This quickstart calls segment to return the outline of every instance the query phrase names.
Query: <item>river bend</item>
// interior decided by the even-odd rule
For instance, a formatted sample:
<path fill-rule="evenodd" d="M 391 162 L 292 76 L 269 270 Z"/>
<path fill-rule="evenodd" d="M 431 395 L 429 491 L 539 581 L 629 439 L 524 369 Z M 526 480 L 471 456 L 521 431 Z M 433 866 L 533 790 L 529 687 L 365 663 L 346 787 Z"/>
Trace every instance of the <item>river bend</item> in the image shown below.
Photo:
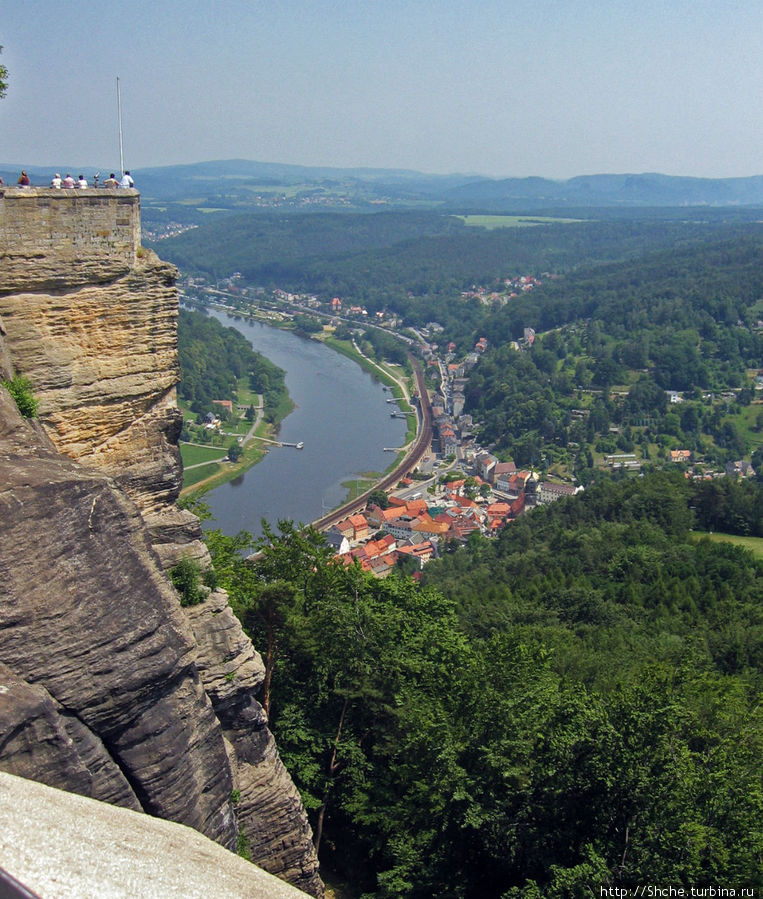
<path fill-rule="evenodd" d="M 208 492 L 203 498 L 210 508 L 214 519 L 204 524 L 206 528 L 219 528 L 230 536 L 243 529 L 259 536 L 262 517 L 275 526 L 279 519 L 290 519 L 298 523 L 316 520 L 344 501 L 349 493 L 341 484 L 370 471 L 382 472 L 395 458 L 384 447 L 400 447 L 405 437 L 406 421 L 389 416 L 397 407 L 386 402 L 391 395 L 356 363 L 320 343 L 258 322 L 234 318 L 216 309 L 210 313 L 224 325 L 234 327 L 248 339 L 254 348 L 284 370 L 286 385 L 296 408 L 282 423 L 277 438 L 289 442 L 304 441 L 304 450 L 272 447 L 263 460 L 235 480 Z"/>

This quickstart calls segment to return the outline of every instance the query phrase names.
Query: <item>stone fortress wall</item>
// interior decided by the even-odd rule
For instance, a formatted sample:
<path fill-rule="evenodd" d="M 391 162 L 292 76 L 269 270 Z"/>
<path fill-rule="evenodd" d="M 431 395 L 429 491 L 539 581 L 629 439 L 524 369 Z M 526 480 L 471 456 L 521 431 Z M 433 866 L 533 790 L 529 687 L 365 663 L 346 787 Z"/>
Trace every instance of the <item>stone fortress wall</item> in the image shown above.
<path fill-rule="evenodd" d="M 97 252 L 107 256 L 117 256 L 132 264 L 140 242 L 140 195 L 136 189 L 100 189 L 74 190 L 42 188 L 0 188 L 0 255 L 12 254 L 21 234 L 27 247 L 34 247 L 43 253 L 54 251 L 58 254 L 70 250 L 85 250 L 90 254 Z"/>

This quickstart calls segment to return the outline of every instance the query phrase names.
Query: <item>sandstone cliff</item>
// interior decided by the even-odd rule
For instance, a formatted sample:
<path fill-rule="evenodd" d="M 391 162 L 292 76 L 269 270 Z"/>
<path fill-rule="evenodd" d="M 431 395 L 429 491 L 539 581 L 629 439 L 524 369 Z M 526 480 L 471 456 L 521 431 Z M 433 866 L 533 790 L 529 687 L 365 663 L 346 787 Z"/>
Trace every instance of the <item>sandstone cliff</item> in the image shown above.
<path fill-rule="evenodd" d="M 182 482 L 177 442 L 181 419 L 174 400 L 177 377 L 177 299 L 174 269 L 138 248 L 139 208 L 135 191 L 89 191 L 87 198 L 70 191 L 0 191 L 0 379 L 17 372 L 30 379 L 40 406 L 39 421 L 22 420 L 7 392 L 0 391 L 0 769 L 189 825 L 232 849 L 242 828 L 257 863 L 316 896 L 323 894 L 304 809 L 280 760 L 255 695 L 262 680 L 262 663 L 218 590 L 200 606 L 184 610 L 163 571 L 186 554 L 207 562 L 197 519 L 174 506 Z"/>

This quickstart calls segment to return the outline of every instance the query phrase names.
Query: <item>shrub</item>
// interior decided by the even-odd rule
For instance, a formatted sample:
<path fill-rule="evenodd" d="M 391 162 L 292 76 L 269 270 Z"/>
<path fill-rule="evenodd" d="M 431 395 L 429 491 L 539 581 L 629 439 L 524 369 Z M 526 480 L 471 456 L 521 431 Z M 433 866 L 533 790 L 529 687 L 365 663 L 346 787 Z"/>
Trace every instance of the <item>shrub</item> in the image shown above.
<path fill-rule="evenodd" d="M 38 410 L 38 401 L 33 395 L 31 382 L 26 378 L 20 375 L 16 375 L 13 379 L 2 381 L 2 386 L 6 388 L 13 398 L 21 415 L 27 418 L 33 418 L 37 416 Z"/>
<path fill-rule="evenodd" d="M 199 564 L 187 558 L 182 560 L 169 571 L 170 579 L 181 597 L 181 606 L 189 606 L 201 603 L 204 598 L 199 588 L 200 574 L 201 570 Z"/>

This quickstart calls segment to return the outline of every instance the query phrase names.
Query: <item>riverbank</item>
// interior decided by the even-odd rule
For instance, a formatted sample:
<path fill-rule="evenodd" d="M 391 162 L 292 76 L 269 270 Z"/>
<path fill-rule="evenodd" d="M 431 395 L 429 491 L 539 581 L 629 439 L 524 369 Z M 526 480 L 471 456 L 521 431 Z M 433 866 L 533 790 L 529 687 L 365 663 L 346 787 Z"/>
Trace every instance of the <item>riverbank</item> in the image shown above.
<path fill-rule="evenodd" d="M 385 386 L 390 388 L 392 396 L 396 401 L 401 412 L 406 413 L 416 413 L 410 401 L 410 390 L 405 380 L 398 377 L 392 372 L 362 353 L 354 342 L 340 340 L 329 334 L 325 333 L 322 337 L 317 338 L 326 345 L 356 362 L 360 367 Z M 413 415 L 407 416 L 407 423 L 406 434 L 401 451 L 394 463 L 385 469 L 385 473 L 391 470 L 403 457 L 415 438 L 418 430 L 417 417 Z"/>
<path fill-rule="evenodd" d="M 410 392 L 403 375 L 389 370 L 361 353 L 357 346 L 348 341 L 340 341 L 325 331 L 321 334 L 309 338 L 348 358 L 388 389 L 401 412 L 415 413 L 406 415 L 406 434 L 402 442 L 395 446 L 396 452 L 382 472 L 371 476 L 370 471 L 364 477 L 343 483 L 349 494 L 339 505 L 368 489 L 380 481 L 400 464 L 416 437 L 418 422 L 414 409 L 410 402 Z M 229 482 L 234 481 L 265 458 L 269 449 L 260 439 L 277 441 L 278 426 L 294 408 L 294 403 L 289 396 L 288 402 L 275 410 L 275 423 L 271 425 L 261 422 L 256 431 L 253 439 L 244 445 L 241 458 L 234 463 L 219 459 L 184 470 L 184 485 L 179 496 L 184 499 L 202 495 Z M 236 314 L 240 318 L 283 330 L 294 330 L 285 324 L 264 320 L 254 316 Z M 358 490 L 358 480 L 363 482 L 362 490 Z M 219 311 L 228 313 L 224 308 Z"/>
<path fill-rule="evenodd" d="M 252 439 L 242 446 L 242 455 L 236 462 L 212 461 L 208 463 L 209 471 L 194 467 L 192 476 L 187 484 L 186 473 L 187 469 L 184 469 L 184 484 L 179 495 L 181 499 L 199 495 L 233 480 L 243 474 L 263 459 L 268 451 L 268 447 L 257 438 L 273 440 L 277 425 L 273 426 L 263 420 L 256 429 Z M 201 477 L 195 477 L 196 473 L 201 473 Z M 291 404 L 289 411 L 295 407 Z"/>

